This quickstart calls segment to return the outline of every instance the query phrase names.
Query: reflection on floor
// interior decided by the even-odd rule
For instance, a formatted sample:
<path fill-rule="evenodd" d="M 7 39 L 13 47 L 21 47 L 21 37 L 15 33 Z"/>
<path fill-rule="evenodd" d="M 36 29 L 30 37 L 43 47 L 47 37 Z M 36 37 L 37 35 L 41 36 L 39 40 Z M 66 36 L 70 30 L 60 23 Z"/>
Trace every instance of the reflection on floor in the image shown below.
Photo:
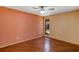
<path fill-rule="evenodd" d="M 2 48 L 0 48 L 1 53 L 2 52 L 77 52 L 78 50 L 77 51 L 78 46 L 76 45 L 75 45 L 65 42 L 54 39 L 49 38 L 45 37 L 40 37 L 42 38 L 39 38 L 27 41 L 17 44 L 6 47 Z"/>

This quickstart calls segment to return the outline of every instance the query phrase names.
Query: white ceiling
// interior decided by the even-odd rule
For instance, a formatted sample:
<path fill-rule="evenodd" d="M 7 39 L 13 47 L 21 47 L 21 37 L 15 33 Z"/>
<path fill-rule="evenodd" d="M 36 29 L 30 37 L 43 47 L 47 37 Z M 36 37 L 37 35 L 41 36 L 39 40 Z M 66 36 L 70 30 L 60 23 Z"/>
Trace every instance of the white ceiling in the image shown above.
<path fill-rule="evenodd" d="M 47 16 L 56 14 L 64 12 L 66 12 L 74 10 L 79 9 L 79 6 L 46 6 L 45 9 L 46 13 L 44 14 L 40 14 L 40 9 L 38 8 L 39 9 L 34 9 L 31 7 L 38 7 L 36 6 L 6 6 L 6 7 L 19 10 L 22 11 L 34 14 L 42 16 Z M 51 8 L 55 8 L 55 10 L 47 10 Z"/>

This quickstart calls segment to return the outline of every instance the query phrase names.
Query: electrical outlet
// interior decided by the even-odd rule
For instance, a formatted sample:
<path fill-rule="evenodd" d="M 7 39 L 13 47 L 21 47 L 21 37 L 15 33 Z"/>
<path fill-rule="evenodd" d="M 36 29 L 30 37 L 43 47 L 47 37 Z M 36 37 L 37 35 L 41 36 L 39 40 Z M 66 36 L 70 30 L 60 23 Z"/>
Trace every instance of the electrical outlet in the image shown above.
<path fill-rule="evenodd" d="M 18 40 L 19 38 L 17 35 L 16 39 Z"/>

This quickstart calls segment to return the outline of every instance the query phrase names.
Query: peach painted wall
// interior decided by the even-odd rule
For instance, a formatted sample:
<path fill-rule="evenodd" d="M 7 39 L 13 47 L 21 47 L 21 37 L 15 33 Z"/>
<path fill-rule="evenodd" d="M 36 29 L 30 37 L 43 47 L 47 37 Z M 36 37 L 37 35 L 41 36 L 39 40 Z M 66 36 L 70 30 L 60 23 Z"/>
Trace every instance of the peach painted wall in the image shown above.
<path fill-rule="evenodd" d="M 76 11 L 67 12 L 54 15 L 48 17 L 46 17 L 50 19 L 50 37 L 61 40 L 66 41 L 71 43 L 78 44 L 79 46 L 79 10 L 74 10 Z"/>
<path fill-rule="evenodd" d="M 15 10 L 3 7 L 0 7 L 0 47 L 3 47 L 14 44 L 25 41 L 29 40 L 43 36 L 43 21 L 42 17 L 35 15 L 27 13 L 26 13 L 19 11 Z"/>

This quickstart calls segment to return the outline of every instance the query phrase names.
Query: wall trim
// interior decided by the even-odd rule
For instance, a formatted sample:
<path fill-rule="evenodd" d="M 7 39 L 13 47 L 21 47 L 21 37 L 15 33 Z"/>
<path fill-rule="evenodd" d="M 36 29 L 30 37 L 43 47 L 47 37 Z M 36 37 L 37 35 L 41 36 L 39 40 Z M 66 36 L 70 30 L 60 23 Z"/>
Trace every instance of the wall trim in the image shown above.
<path fill-rule="evenodd" d="M 6 45 L 0 46 L 0 48 L 2 48 L 10 46 L 16 44 L 22 43 L 22 42 L 31 40 L 36 39 L 44 36 L 39 36 L 37 37 L 26 39 L 22 41 L 14 42 Z"/>
<path fill-rule="evenodd" d="M 47 37 L 51 39 L 52 39 L 63 42 L 74 45 L 78 47 L 79 47 L 79 45 L 77 44 L 66 41 L 57 39 L 51 37 Z"/>

